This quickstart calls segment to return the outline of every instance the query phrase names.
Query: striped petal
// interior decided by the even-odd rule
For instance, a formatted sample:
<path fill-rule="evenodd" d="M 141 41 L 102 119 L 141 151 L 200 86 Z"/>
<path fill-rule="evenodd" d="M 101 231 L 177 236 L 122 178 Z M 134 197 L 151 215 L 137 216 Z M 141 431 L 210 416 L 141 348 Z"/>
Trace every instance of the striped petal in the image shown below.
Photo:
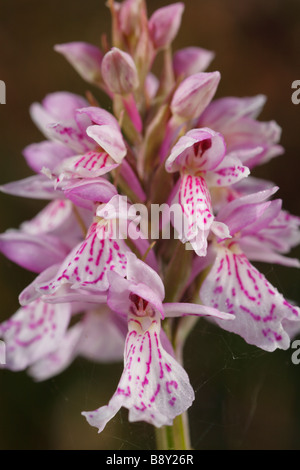
<path fill-rule="evenodd" d="M 100 433 L 122 406 L 129 410 L 129 422 L 144 421 L 156 426 L 171 425 L 175 417 L 181 414 L 190 407 L 194 399 L 194 393 L 186 373 L 176 360 L 163 349 L 160 338 L 160 319 L 156 316 L 152 318 L 130 316 L 128 321 L 129 331 L 127 336 L 124 357 L 124 370 L 116 391 L 108 405 L 91 412 L 82 413 L 86 418 L 90 425 L 97 427 Z"/>
<path fill-rule="evenodd" d="M 239 334 L 249 343 L 257 346 L 267 351 L 273 351 L 277 348 L 288 349 L 290 340 L 282 325 L 284 319 L 295 321 L 300 318 L 300 310 L 286 301 L 283 297 L 249 261 L 242 252 L 224 247 L 219 247 L 215 262 L 209 274 L 203 283 L 200 292 L 200 298 L 204 304 L 235 315 L 235 320 L 227 322 L 218 319 L 214 320 L 224 329 Z"/>
<path fill-rule="evenodd" d="M 93 223 L 88 232 L 86 239 L 76 247 L 65 260 L 54 279 L 45 284 L 40 284 L 37 288 L 43 295 L 51 295 L 59 289 L 64 284 L 71 284 L 74 289 L 83 287 L 89 289 L 101 291 L 107 290 L 108 286 L 107 275 L 109 271 L 114 270 L 122 275 L 126 269 L 126 260 L 125 253 L 128 249 L 123 240 L 117 240 L 115 234 L 113 221 L 109 221 L 104 223 Z"/>

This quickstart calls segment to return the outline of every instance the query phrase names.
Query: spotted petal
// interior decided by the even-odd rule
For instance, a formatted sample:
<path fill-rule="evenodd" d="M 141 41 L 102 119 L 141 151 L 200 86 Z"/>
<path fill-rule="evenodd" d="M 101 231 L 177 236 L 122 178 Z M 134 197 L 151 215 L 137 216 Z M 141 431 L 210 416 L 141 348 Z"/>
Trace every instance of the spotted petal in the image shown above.
<path fill-rule="evenodd" d="M 194 399 L 194 393 L 186 373 L 176 360 L 163 349 L 160 339 L 160 322 L 158 318 L 140 317 L 142 318 L 129 317 L 129 331 L 127 336 L 124 357 L 124 370 L 116 391 L 108 405 L 91 412 L 82 413 L 91 425 L 97 427 L 100 433 L 107 423 L 119 410 L 122 406 L 129 409 L 129 422 L 144 421 L 156 426 L 171 425 L 175 417 L 181 414 L 190 407 Z"/>
<path fill-rule="evenodd" d="M 124 272 L 126 268 L 126 263 L 125 252 L 129 250 L 122 239 L 117 241 L 113 229 L 113 222 L 105 223 L 93 223 L 90 228 L 86 238 L 83 242 L 76 246 L 61 266 L 55 278 L 46 284 L 42 284 L 37 287 L 39 291 L 45 295 L 51 295 L 65 283 L 72 284 L 73 288 L 81 288 L 96 289 L 100 291 L 105 291 L 108 287 L 107 273 L 113 269 L 120 274 Z"/>
<path fill-rule="evenodd" d="M 0 325 L 0 335 L 4 339 L 6 346 L 6 367 L 12 371 L 23 370 L 57 348 L 61 341 L 68 325 L 70 318 L 71 309 L 69 304 L 59 305 L 50 305 L 38 299 L 28 305 L 20 308 L 13 317 Z"/>
<path fill-rule="evenodd" d="M 30 375 L 39 381 L 45 380 L 57 375 L 68 367 L 77 356 L 83 357 L 102 363 L 110 363 L 122 360 L 126 333 L 121 319 L 117 317 L 104 305 L 99 309 L 90 311 L 85 314 L 82 320 L 70 328 L 65 334 L 63 340 L 56 349 L 34 364 L 29 371 Z"/>
<path fill-rule="evenodd" d="M 284 319 L 295 321 L 300 317 L 300 310 L 287 302 L 283 297 L 249 261 L 243 253 L 233 251 L 224 247 L 219 247 L 216 260 L 200 291 L 200 298 L 204 304 L 235 315 L 235 320 L 228 322 L 216 319 L 217 323 L 226 330 L 239 334 L 249 343 L 257 346 L 267 351 L 273 351 L 277 348 L 288 349 L 290 340 L 282 325 Z"/>
<path fill-rule="evenodd" d="M 211 200 L 209 192 L 204 178 L 192 175 L 183 175 L 181 181 L 179 190 L 175 203 L 177 198 L 182 211 L 183 218 L 179 220 L 178 216 L 175 217 L 173 222 L 178 234 L 180 240 L 184 243 L 189 241 L 192 245 L 198 256 L 205 256 L 207 249 L 207 238 L 214 219 L 212 211 Z"/>

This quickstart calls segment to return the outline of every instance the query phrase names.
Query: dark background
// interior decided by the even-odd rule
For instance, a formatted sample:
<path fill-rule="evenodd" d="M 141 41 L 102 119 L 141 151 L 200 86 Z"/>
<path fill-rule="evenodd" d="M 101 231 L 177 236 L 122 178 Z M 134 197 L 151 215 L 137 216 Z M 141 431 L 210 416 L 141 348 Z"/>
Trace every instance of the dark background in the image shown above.
<path fill-rule="evenodd" d="M 193 45 L 213 50 L 217 55 L 209 70 L 220 70 L 222 77 L 217 96 L 251 96 L 262 92 L 269 97 L 260 119 L 265 120 L 275 119 L 283 129 L 282 144 L 286 150 L 285 155 L 256 170 L 255 175 L 274 181 L 281 188 L 278 194 L 284 201 L 284 208 L 300 216 L 299 198 L 300 106 L 291 104 L 292 82 L 300 78 L 300 0 L 187 0 L 182 28 L 174 44 L 174 50 Z M 201 320 L 187 342 L 185 365 L 196 393 L 196 400 L 190 411 L 192 442 L 194 449 L 300 449 L 300 367 L 291 363 L 292 350 L 267 353 L 246 345 L 242 339 L 224 332 Z M 104 106 L 108 106 L 104 95 L 84 83 L 61 56 L 53 51 L 54 44 L 78 40 L 99 44 L 102 32 L 110 32 L 110 16 L 103 0 L 50 0 L 0 0 L 0 79 L 5 81 L 7 88 L 7 104 L 0 106 L 0 184 L 32 175 L 20 152 L 29 143 L 41 141 L 42 137 L 29 118 L 28 108 L 33 101 L 41 101 L 47 93 L 62 90 L 83 94 L 90 88 Z M 63 375 L 38 385 L 23 373 L 0 372 L 0 449 L 155 449 L 152 427 L 142 423 L 127 424 L 127 410 L 122 410 L 109 424 L 101 435 L 86 423 L 80 412 L 106 404 L 114 391 L 122 370 L 122 364 L 99 366 L 78 359 Z M 18 308 L 18 294 L 36 276 L 26 272 L 1 256 L 0 269 L 1 321 L 12 315 Z M 45 203 L 0 195 L 0 232 L 34 216 Z M 270 265 L 259 265 L 270 281 L 288 298 L 300 303 L 299 270 Z M 150 13 L 166 3 L 152 0 L 148 2 Z M 300 257 L 300 249 L 294 249 L 293 256 Z"/>

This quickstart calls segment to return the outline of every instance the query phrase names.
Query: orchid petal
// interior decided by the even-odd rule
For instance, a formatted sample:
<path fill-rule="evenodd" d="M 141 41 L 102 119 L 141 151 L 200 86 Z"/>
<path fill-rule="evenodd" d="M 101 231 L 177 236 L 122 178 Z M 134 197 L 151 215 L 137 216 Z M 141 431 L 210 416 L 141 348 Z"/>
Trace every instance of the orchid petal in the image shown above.
<path fill-rule="evenodd" d="M 43 175 L 36 175 L 14 182 L 8 183 L 4 185 L 0 186 L 0 191 L 7 194 L 35 199 L 40 199 L 51 200 L 59 197 L 60 195 L 55 192 L 53 182 Z"/>
<path fill-rule="evenodd" d="M 271 187 L 271 188 L 251 194 L 248 194 L 242 197 L 235 199 L 227 204 L 219 211 L 217 219 L 225 223 L 232 217 L 236 210 L 240 211 L 243 206 L 258 205 L 268 199 L 277 192 L 279 188 L 275 186 Z M 254 222 L 251 219 L 250 223 Z"/>
<path fill-rule="evenodd" d="M 91 83 L 99 83 L 101 79 L 101 65 L 103 54 L 99 48 L 91 44 L 83 42 L 69 42 L 71 43 L 59 44 L 54 47 L 55 51 L 61 53 L 74 68 L 79 74 L 83 79 Z"/>
<path fill-rule="evenodd" d="M 221 135 L 208 128 L 201 129 L 193 129 L 179 139 L 173 148 L 171 153 L 166 162 L 166 170 L 169 172 L 173 172 L 183 170 L 190 173 L 195 169 L 203 171 L 213 170 L 218 167 L 224 158 L 226 150 L 224 139 Z"/>
<path fill-rule="evenodd" d="M 176 317 L 182 317 L 190 315 L 202 317 L 203 316 L 210 316 L 218 318 L 225 320 L 232 320 L 235 318 L 234 315 L 228 313 L 222 312 L 212 307 L 208 307 L 203 305 L 198 304 L 188 303 L 178 302 L 180 303 L 164 303 L 164 308 L 165 316 L 173 318 Z"/>
<path fill-rule="evenodd" d="M 40 173 L 44 166 L 52 170 L 62 161 L 67 158 L 73 155 L 73 151 L 61 143 L 57 142 L 44 141 L 36 144 L 32 144 L 28 146 L 23 150 L 23 154 L 28 164 L 36 173 Z"/>
<path fill-rule="evenodd" d="M 108 306 L 114 311 L 123 316 L 127 316 L 132 310 L 132 302 L 131 297 L 134 295 L 142 300 L 142 307 L 147 306 L 144 308 L 149 310 L 153 313 L 154 309 L 160 312 L 163 318 L 164 316 L 164 312 L 161 298 L 159 296 L 149 285 L 137 281 L 133 282 L 123 278 L 119 275 L 117 273 L 111 272 L 108 276 L 110 285 L 107 300 Z M 149 307 L 148 304 L 152 304 Z"/>
<path fill-rule="evenodd" d="M 87 135 L 92 139 L 105 150 L 116 163 L 120 163 L 127 154 L 127 150 L 122 136 L 119 130 L 107 125 L 94 125 L 87 128 Z"/>
<path fill-rule="evenodd" d="M 194 393 L 186 373 L 182 367 L 163 348 L 160 341 L 160 321 L 156 319 L 129 317 L 129 332 L 127 336 L 124 358 L 124 370 L 116 391 L 108 405 L 91 412 L 82 413 L 91 425 L 97 427 L 100 433 L 107 423 L 119 410 L 123 406 L 129 409 L 129 422 L 145 421 L 158 427 L 165 425 L 171 425 L 174 418 L 190 407 L 194 399 Z"/>
<path fill-rule="evenodd" d="M 115 196 L 117 193 L 115 186 L 105 179 L 99 177 L 97 178 L 92 178 L 81 180 L 76 179 L 72 179 L 62 186 L 62 190 L 64 193 L 66 198 L 70 199 L 74 204 L 80 207 L 90 210 L 94 210 L 94 203 L 98 202 L 105 203 L 109 202 L 113 196 Z"/>
<path fill-rule="evenodd" d="M 58 175 L 60 180 L 64 178 L 95 178 L 103 175 L 109 172 L 118 166 L 106 152 L 99 152 L 89 151 L 88 153 L 78 156 L 73 156 L 70 158 L 66 159 L 59 165 L 55 168 L 54 172 Z"/>
<path fill-rule="evenodd" d="M 277 264 L 285 266 L 290 267 L 300 268 L 300 261 L 295 258 L 290 258 L 282 255 L 273 251 L 270 246 L 267 245 L 268 240 L 264 239 L 263 235 L 256 238 L 252 236 L 244 236 L 240 239 L 239 244 L 240 247 L 246 255 L 249 260 L 253 261 L 264 262 L 273 264 Z"/>
<path fill-rule="evenodd" d="M 235 158 L 227 155 L 217 168 L 212 171 L 208 171 L 205 176 L 206 181 L 209 186 L 217 186 L 219 187 L 232 185 L 238 182 L 242 179 L 247 177 L 250 173 L 250 170 L 245 166 L 243 166 L 241 162 Z"/>
<path fill-rule="evenodd" d="M 174 55 L 173 62 L 173 66 L 176 77 L 182 76 L 185 78 L 191 75 L 201 72 L 205 71 L 208 66 L 209 66 L 215 55 L 213 52 L 197 47 L 188 47 L 177 51 Z"/>
<path fill-rule="evenodd" d="M 56 349 L 62 339 L 68 325 L 70 318 L 70 306 L 66 304 L 56 306 L 47 304 L 38 299 L 32 303 L 19 309 L 13 317 L 0 325 L 0 335 L 4 338 L 6 345 L 6 367 L 11 370 L 22 370 L 40 359 L 47 354 Z"/>
<path fill-rule="evenodd" d="M 55 278 L 50 282 L 38 286 L 38 290 L 45 295 L 51 295 L 61 286 L 66 283 L 71 284 L 75 289 L 79 288 L 96 289 L 99 291 L 105 291 L 108 287 L 107 273 L 111 270 L 115 270 L 121 274 L 126 270 L 126 262 L 125 253 L 128 249 L 123 240 L 116 240 L 112 223 L 101 224 L 93 223 L 89 230 L 85 240 L 73 249 L 59 269 Z"/>
<path fill-rule="evenodd" d="M 126 334 L 126 322 L 109 310 L 107 306 L 103 305 L 100 309 L 88 312 L 83 319 L 83 329 L 81 337 L 77 347 L 77 354 L 90 360 L 98 362 L 110 363 L 112 362 L 121 361 L 123 357 Z"/>
<path fill-rule="evenodd" d="M 201 116 L 197 125 L 201 127 L 204 125 L 209 126 L 223 133 L 227 128 L 230 132 L 230 128 L 233 122 L 245 117 L 251 118 L 255 119 L 260 113 L 266 101 L 266 97 L 263 95 L 256 95 L 258 96 L 244 98 L 228 97 L 215 100 L 210 104 Z"/>
<path fill-rule="evenodd" d="M 76 347 L 82 334 L 83 324 L 78 323 L 69 329 L 55 351 L 54 351 L 42 358 L 30 367 L 29 371 L 29 375 L 33 377 L 37 381 L 43 381 L 55 376 L 63 371 L 72 363 L 76 356 Z"/>
<path fill-rule="evenodd" d="M 178 195 L 178 202 L 182 208 L 183 221 L 176 217 L 174 219 L 173 223 L 178 233 L 179 239 L 185 244 L 188 240 L 192 245 L 198 256 L 205 256 L 207 249 L 207 238 L 214 219 L 212 212 L 211 200 L 210 197 L 205 180 L 201 176 L 183 175 L 181 179 L 181 183 Z"/>
<path fill-rule="evenodd" d="M 249 343 L 268 351 L 273 351 L 277 348 L 285 349 L 289 348 L 289 338 L 282 326 L 282 319 L 288 319 L 295 320 L 300 318 L 300 310 L 287 302 L 283 297 L 254 266 L 252 266 L 244 254 L 240 252 L 236 253 L 226 248 L 220 247 L 214 264 L 210 272 L 204 281 L 200 291 L 200 298 L 204 304 L 235 315 L 236 319 L 228 323 L 221 320 L 215 320 L 222 328 L 240 335 Z"/>
<path fill-rule="evenodd" d="M 0 250 L 7 258 L 26 269 L 34 272 L 39 273 L 52 265 L 62 261 L 67 253 L 66 246 L 62 244 L 58 238 L 50 235 L 33 235 L 15 230 L 10 230 L 0 235 Z"/>
<path fill-rule="evenodd" d="M 94 148 L 95 145 L 92 139 L 90 139 L 85 131 L 78 129 L 75 123 L 70 125 L 64 123 L 56 122 L 48 125 L 47 130 L 48 138 L 55 140 L 60 142 L 66 146 L 70 147 L 74 152 L 79 154 L 84 153 Z"/>

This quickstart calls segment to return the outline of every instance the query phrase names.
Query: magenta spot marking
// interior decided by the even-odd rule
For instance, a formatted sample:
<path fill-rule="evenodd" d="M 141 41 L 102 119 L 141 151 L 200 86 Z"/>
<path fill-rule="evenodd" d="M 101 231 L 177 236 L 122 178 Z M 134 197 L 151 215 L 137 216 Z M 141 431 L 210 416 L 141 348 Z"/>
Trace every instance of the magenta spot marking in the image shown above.
<path fill-rule="evenodd" d="M 247 308 L 241 305 L 240 304 L 240 309 L 245 312 L 249 314 L 254 320 L 258 322 L 262 320 L 261 316 L 254 313 Z"/>
<path fill-rule="evenodd" d="M 167 393 L 171 394 L 172 392 L 172 388 L 178 389 L 178 383 L 175 381 L 169 381 L 171 382 L 166 382 L 166 387 Z"/>
<path fill-rule="evenodd" d="M 223 287 L 221 286 L 219 286 L 215 288 L 214 293 L 217 294 L 221 294 L 223 291 Z"/>

